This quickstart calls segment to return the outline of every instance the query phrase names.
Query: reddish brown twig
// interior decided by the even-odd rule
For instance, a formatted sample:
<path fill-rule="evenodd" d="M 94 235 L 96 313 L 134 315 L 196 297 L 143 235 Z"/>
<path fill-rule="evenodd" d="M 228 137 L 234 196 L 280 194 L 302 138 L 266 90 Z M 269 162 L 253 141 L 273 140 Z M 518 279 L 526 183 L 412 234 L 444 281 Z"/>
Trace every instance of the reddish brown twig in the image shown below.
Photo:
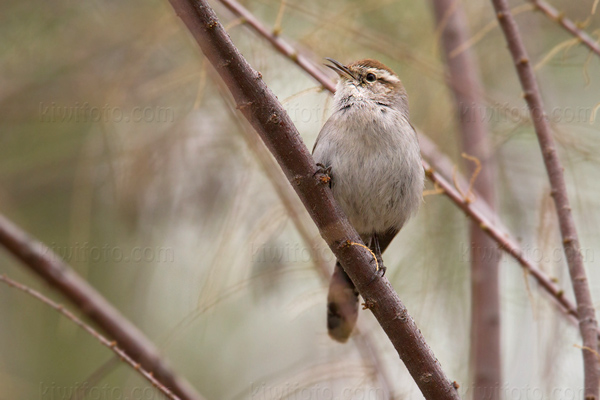
<path fill-rule="evenodd" d="M 470 199 L 471 186 L 488 205 L 491 210 L 495 210 L 495 165 L 489 141 L 489 134 L 483 113 L 482 85 L 475 59 L 469 49 L 452 56 L 453 51 L 469 41 L 468 24 L 462 4 L 455 0 L 433 0 L 432 4 L 447 68 L 447 84 L 453 95 L 457 119 L 460 127 L 463 157 L 476 161 L 466 163 L 467 170 L 475 179 L 471 179 L 467 199 Z M 471 347 L 470 351 L 474 393 L 474 399 L 485 397 L 494 400 L 500 397 L 500 387 L 502 383 L 499 264 L 501 257 L 501 253 L 493 238 L 485 234 L 477 221 L 471 221 L 470 233 L 471 291 Z"/>
<path fill-rule="evenodd" d="M 532 4 L 549 18 L 557 23 L 574 36 L 582 43 L 586 46 L 593 52 L 600 56 L 600 47 L 597 42 L 584 31 L 577 26 L 578 25 L 566 17 L 554 7 L 542 0 L 530 0 Z"/>
<path fill-rule="evenodd" d="M 598 326 L 593 303 L 584 266 L 577 232 L 568 197 L 563 170 L 557 151 L 534 72 L 515 20 L 509 9 L 507 0 L 492 0 L 500 26 L 508 44 L 531 116 L 541 150 L 549 180 L 557 214 L 561 236 L 578 309 L 578 319 L 584 347 L 597 350 L 598 342 L 597 330 Z M 585 399 L 598 399 L 600 392 L 600 379 L 598 367 L 598 360 L 592 352 L 583 349 L 585 383 Z"/>
<path fill-rule="evenodd" d="M 138 363 L 131 358 L 128 354 L 118 347 L 116 342 L 109 340 L 78 318 L 61 304 L 56 303 L 38 292 L 24 285 L 9 278 L 5 275 L 0 275 L 0 281 L 10 286 L 18 289 L 30 295 L 61 313 L 100 342 L 103 345 L 115 353 L 123 361 L 130 365 L 133 369 L 137 371 L 147 380 L 167 397 L 173 400 L 179 400 L 179 398 L 153 376 L 153 374 L 147 371 Z"/>
<path fill-rule="evenodd" d="M 42 243 L 30 237 L 23 231 L 0 214 L 0 243 L 34 272 L 40 276 L 69 299 L 112 338 L 118 343 L 119 347 L 146 370 L 152 372 L 155 378 L 171 390 L 182 399 L 197 400 L 203 399 L 187 381 L 175 374 L 154 345 L 142 332 L 116 310 L 107 300 L 82 278 L 56 254 Z"/>
<path fill-rule="evenodd" d="M 454 186 L 439 174 L 435 172 L 435 170 L 428 162 L 422 161 L 426 174 L 444 193 L 448 197 L 468 216 L 480 226 L 478 227 L 495 240 L 498 246 L 512 256 L 545 290 L 551 297 L 570 318 L 571 322 L 576 323 L 577 313 L 575 305 L 568 299 L 564 295 L 564 291 L 529 259 L 514 239 L 513 239 L 495 224 L 487 218 L 485 213 L 480 210 L 478 206 L 470 203 L 462 196 Z"/>
<path fill-rule="evenodd" d="M 371 310 L 390 339 L 401 358 L 426 399 L 459 399 L 458 393 L 444 373 L 440 365 L 411 317 L 387 279 L 376 272 L 368 252 L 360 246 L 348 246 L 350 242 L 363 243 L 335 201 L 328 187 L 320 182 L 314 161 L 291 120 L 279 102 L 262 80 L 260 74 L 251 67 L 233 44 L 227 33 L 205 0 L 170 0 L 171 4 L 197 41 L 206 57 L 213 65 L 231 92 L 239 109 L 260 136 L 276 159 L 317 226 L 321 234 L 354 283 L 365 300 L 373 304 Z"/>
<path fill-rule="evenodd" d="M 236 15 L 242 18 L 246 24 L 250 26 L 260 35 L 270 42 L 276 49 L 298 65 L 312 76 L 326 89 L 331 92 L 335 92 L 335 84 L 309 59 L 297 51 L 293 46 L 283 39 L 273 33 L 269 30 L 251 13 L 235 0 L 218 0 Z"/>

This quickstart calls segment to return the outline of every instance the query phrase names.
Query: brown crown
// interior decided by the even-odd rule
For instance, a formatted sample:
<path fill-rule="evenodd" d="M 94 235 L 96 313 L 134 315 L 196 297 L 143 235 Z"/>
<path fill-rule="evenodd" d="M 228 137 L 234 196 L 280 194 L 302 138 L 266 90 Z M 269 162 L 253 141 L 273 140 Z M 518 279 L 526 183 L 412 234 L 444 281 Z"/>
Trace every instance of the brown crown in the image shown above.
<path fill-rule="evenodd" d="M 353 67 L 357 67 L 359 66 L 369 68 L 375 68 L 385 70 L 394 75 L 396 75 L 394 71 L 393 71 L 388 67 L 382 63 L 376 60 L 370 59 L 362 59 L 364 60 L 359 60 L 347 65 L 348 68 L 352 69 Z"/>

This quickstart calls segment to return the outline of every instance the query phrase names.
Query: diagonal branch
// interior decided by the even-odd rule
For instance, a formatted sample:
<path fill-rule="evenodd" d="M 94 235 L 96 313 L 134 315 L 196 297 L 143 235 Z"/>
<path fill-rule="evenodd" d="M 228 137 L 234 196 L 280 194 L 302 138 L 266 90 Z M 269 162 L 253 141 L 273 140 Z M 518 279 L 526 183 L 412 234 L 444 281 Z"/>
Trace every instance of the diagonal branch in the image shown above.
<path fill-rule="evenodd" d="M 323 237 L 352 280 L 386 333 L 426 399 L 459 399 L 458 393 L 443 371 L 420 331 L 388 281 L 376 271 L 369 252 L 360 246 L 354 246 L 349 243 L 363 243 L 335 201 L 328 187 L 320 181 L 314 161 L 291 120 L 277 99 L 261 79 L 261 75 L 250 66 L 233 44 L 227 33 L 205 0 L 170 0 L 173 7 L 199 44 L 206 57 L 213 65 L 231 92 L 239 109 L 260 136 L 274 156 L 314 221 Z"/>
<path fill-rule="evenodd" d="M 463 197 L 453 185 L 440 175 L 436 173 L 434 169 L 429 163 L 424 161 L 423 164 L 427 175 L 459 208 L 475 222 L 480 225 L 478 226 L 497 242 L 499 247 L 505 251 L 510 255 L 526 269 L 544 289 L 564 312 L 573 323 L 577 323 L 577 311 L 575 305 L 568 299 L 564 295 L 564 291 L 529 259 L 518 245 L 516 241 L 508 236 L 465 198 Z"/>
<path fill-rule="evenodd" d="M 223 99 L 232 116 L 237 123 L 248 145 L 252 149 L 262 168 L 272 184 L 280 200 L 286 209 L 297 231 L 307 247 L 311 258 L 315 264 L 315 268 L 324 283 L 330 282 L 331 266 L 318 249 L 320 244 L 310 232 L 309 222 L 305 218 L 301 218 L 301 214 L 305 212 L 304 207 L 288 183 L 287 179 L 260 138 L 245 119 L 236 112 L 233 102 L 227 88 L 224 83 L 219 82 L 215 72 L 213 72 Z M 391 398 L 393 386 L 378 352 L 373 343 L 374 339 L 371 333 L 361 328 L 361 319 L 356 326 L 359 334 L 351 336 L 364 361 L 371 364 L 383 389 L 385 398 Z"/>
<path fill-rule="evenodd" d="M 498 20 L 508 44 L 531 116 L 543 157 L 551 188 L 551 192 L 555 205 L 564 249 L 578 309 L 579 326 L 583 341 L 583 347 L 585 399 L 597 399 L 600 393 L 599 386 L 599 379 L 598 360 L 595 351 L 598 347 L 597 322 L 594 307 L 581 252 L 579 240 L 568 196 L 563 170 L 545 111 L 543 102 L 532 66 L 515 20 L 509 9 L 507 0 L 492 0 Z"/>
<path fill-rule="evenodd" d="M 574 36 L 582 43 L 586 46 L 593 52 L 600 56 L 600 47 L 597 42 L 584 31 L 579 28 L 577 24 L 565 16 L 551 5 L 542 0 L 529 0 L 532 4 L 549 18 L 557 23 Z"/>
<path fill-rule="evenodd" d="M 116 354 L 119 358 L 141 374 L 147 380 L 167 397 L 172 400 L 179 400 L 179 398 L 175 395 L 155 378 L 152 373 L 148 372 L 142 367 L 125 352 L 117 346 L 116 342 L 112 342 L 100 334 L 98 332 L 78 318 L 61 304 L 56 303 L 40 293 L 24 285 L 9 278 L 5 274 L 0 277 L 0 282 L 3 282 L 9 286 L 20 290 L 28 294 L 49 306 L 65 316 Z"/>
<path fill-rule="evenodd" d="M 527 258 L 517 242 L 507 237 L 498 221 L 498 217 L 485 200 L 478 196 L 476 201 L 472 203 L 464 203 L 460 195 L 452 196 L 448 190 L 443 193 L 468 215 L 477 221 L 482 220 L 486 221 L 485 225 L 479 226 L 497 242 L 499 247 L 503 249 L 525 268 L 538 282 L 542 288 L 559 303 L 568 315 L 577 316 L 577 312 L 573 303 L 564 297 L 564 291 L 558 287 L 546 273 L 538 268 L 534 262 Z M 294 47 L 282 38 L 273 34 L 246 9 L 234 0 L 218 0 L 237 16 L 242 18 L 246 23 L 260 35 L 267 39 L 282 54 L 295 62 L 325 88 L 332 93 L 335 92 L 335 85 L 333 81 L 304 56 L 298 52 Z M 439 150 L 435 144 L 424 134 L 417 131 L 422 154 L 434 166 L 426 176 L 433 182 L 445 181 L 444 177 L 437 171 L 441 171 L 446 178 L 452 176 L 453 164 L 449 158 Z M 467 182 L 464 178 L 459 177 L 459 183 Z"/>
<path fill-rule="evenodd" d="M 182 399 L 195 400 L 203 399 L 186 380 L 176 375 L 151 341 L 117 310 L 99 293 L 82 278 L 55 253 L 42 243 L 32 238 L 2 215 L 0 215 L 0 243 L 34 272 L 44 279 L 53 287 L 68 298 L 111 337 L 117 342 L 118 346 L 145 369 L 150 372 L 165 386 L 171 390 Z"/>
<path fill-rule="evenodd" d="M 335 84 L 308 58 L 299 52 L 288 42 L 270 31 L 250 12 L 235 0 L 218 0 L 232 12 L 243 19 L 244 23 L 251 27 L 261 36 L 271 43 L 278 51 L 286 56 L 315 78 L 324 88 L 331 92 L 335 92 Z"/>

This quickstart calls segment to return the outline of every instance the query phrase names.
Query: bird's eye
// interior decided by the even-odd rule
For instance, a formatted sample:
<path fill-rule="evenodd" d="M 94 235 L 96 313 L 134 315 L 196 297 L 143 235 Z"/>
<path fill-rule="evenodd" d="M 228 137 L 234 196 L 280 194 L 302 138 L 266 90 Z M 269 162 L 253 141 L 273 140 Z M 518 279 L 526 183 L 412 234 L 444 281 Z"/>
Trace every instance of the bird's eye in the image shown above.
<path fill-rule="evenodd" d="M 366 80 L 369 82 L 375 82 L 377 78 L 374 73 L 368 73 L 366 76 Z"/>

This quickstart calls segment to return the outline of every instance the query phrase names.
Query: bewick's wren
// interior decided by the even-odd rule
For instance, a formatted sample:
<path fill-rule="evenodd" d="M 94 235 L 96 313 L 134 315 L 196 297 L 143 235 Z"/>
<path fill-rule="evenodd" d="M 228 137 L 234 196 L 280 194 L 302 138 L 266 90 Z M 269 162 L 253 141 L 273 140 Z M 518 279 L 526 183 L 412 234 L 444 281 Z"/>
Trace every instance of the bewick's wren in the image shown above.
<path fill-rule="evenodd" d="M 409 120 L 407 96 L 401 81 L 393 71 L 378 61 L 367 59 L 344 65 L 332 59 L 328 59 L 333 65 L 326 65 L 339 75 L 334 101 L 333 112 L 318 135 L 313 151 L 314 159 L 331 178 L 330 184 L 333 195 L 363 240 L 375 254 L 381 266 L 381 254 L 410 216 L 416 212 L 422 199 L 424 176 L 416 134 Z M 355 325 L 358 314 L 358 294 L 352 282 L 337 261 L 329 287 L 327 323 L 330 336 L 337 341 L 344 342 L 348 339 Z"/>

